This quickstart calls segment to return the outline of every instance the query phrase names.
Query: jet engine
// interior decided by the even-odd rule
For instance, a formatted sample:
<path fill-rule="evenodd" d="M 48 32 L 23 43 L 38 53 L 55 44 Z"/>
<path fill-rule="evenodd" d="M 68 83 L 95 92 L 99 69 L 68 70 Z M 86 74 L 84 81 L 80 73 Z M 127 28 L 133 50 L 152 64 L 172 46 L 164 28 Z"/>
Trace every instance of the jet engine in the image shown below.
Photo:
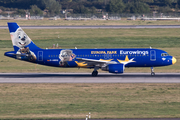
<path fill-rule="evenodd" d="M 105 67 L 101 68 L 101 69 L 105 71 L 109 71 L 109 73 L 123 73 L 125 68 L 124 65 L 125 64 L 110 64 Z"/>

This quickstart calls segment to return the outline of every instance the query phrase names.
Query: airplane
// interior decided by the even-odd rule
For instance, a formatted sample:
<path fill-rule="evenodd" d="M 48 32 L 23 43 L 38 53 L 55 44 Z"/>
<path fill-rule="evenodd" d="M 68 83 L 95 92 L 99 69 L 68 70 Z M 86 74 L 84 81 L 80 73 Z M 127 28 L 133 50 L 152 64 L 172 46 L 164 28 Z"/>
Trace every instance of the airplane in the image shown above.
<path fill-rule="evenodd" d="M 74 68 L 72 67 L 83 68 L 94 69 L 92 73 L 92 76 L 97 76 L 98 74 L 98 70 L 100 69 L 104 71 L 108 71 L 110 73 L 114 73 L 119 74 L 124 73 L 125 69 L 125 67 L 150 67 L 151 69 L 151 75 L 155 76 L 154 67 L 166 66 L 170 65 L 175 64 L 177 60 L 176 59 L 175 57 L 171 56 L 165 51 L 159 49 L 147 48 L 121 48 L 115 49 L 117 48 L 109 49 L 55 49 L 44 49 L 37 47 L 34 43 L 23 30 L 19 27 L 17 23 L 13 22 L 9 22 L 8 25 L 9 30 L 12 42 L 14 49 L 14 51 L 5 52 L 4 55 L 13 58 L 29 62 L 48 66 L 59 67 L 65 67 Z"/>

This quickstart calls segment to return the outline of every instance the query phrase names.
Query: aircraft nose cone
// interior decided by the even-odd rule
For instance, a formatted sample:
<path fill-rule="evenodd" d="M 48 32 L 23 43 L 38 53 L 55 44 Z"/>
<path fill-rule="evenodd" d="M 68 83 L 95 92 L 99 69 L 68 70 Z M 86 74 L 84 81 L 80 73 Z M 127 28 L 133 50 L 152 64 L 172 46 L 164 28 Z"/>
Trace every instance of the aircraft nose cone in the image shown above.
<path fill-rule="evenodd" d="M 172 64 L 175 64 L 177 61 L 175 57 L 173 57 L 172 60 Z"/>

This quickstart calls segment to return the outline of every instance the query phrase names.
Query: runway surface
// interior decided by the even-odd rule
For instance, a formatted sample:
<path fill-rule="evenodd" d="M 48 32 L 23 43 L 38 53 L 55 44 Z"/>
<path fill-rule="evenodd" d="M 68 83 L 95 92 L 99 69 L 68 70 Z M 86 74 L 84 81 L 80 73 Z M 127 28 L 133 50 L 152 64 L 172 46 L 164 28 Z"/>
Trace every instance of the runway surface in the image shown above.
<path fill-rule="evenodd" d="M 21 28 L 26 29 L 118 29 L 122 28 L 120 29 L 124 29 L 135 28 L 133 29 L 142 28 L 180 28 L 180 25 L 103 25 L 101 26 L 21 26 Z M 8 29 L 8 27 L 6 26 L 0 26 L 0 29 Z"/>
<path fill-rule="evenodd" d="M 87 119 L 90 120 L 180 120 L 180 118 L 133 118 L 131 119 Z M 85 120 L 83 119 L 75 119 L 78 120 Z M 73 120 L 71 119 L 65 119 L 68 120 Z M 61 120 L 63 119 L 58 119 Z M 56 120 L 58 120 L 57 118 Z"/>
<path fill-rule="evenodd" d="M 96 77 L 92 77 L 91 74 L 92 73 L 0 73 L 0 83 L 180 83 L 180 73 L 156 73 L 156 75 L 155 76 L 151 76 L 150 73 L 130 73 L 118 74 L 102 73 L 98 73 L 100 74 Z"/>

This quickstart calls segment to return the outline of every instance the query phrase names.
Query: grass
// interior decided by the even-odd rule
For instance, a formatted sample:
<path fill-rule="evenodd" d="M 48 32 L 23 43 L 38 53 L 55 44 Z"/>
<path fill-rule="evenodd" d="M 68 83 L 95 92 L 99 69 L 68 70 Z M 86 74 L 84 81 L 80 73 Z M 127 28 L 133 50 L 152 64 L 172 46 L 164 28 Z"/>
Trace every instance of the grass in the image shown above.
<path fill-rule="evenodd" d="M 60 48 L 65 49 L 77 47 L 78 48 L 135 48 L 148 48 L 150 47 L 162 49 L 166 51 L 171 55 L 177 58 L 178 61 L 180 60 L 180 52 L 179 54 L 180 46 L 179 48 L 180 42 L 180 29 L 82 29 L 50 29 L 52 30 L 46 29 L 25 29 L 25 31 L 34 42 L 38 46 L 42 48 L 52 48 L 52 44 L 59 44 Z M 0 36 L 2 36 L 0 39 L 0 72 L 92 72 L 92 70 L 84 69 L 77 70 L 77 68 L 73 69 L 55 68 L 38 65 L 25 62 L 8 58 L 4 56 L 4 52 L 13 50 L 12 46 L 12 42 L 11 42 L 9 33 L 7 29 L 0 29 Z M 171 66 L 165 67 L 156 68 L 155 71 L 158 72 L 180 72 L 180 63 L 178 62 L 176 64 Z M 136 72 L 137 70 L 140 72 L 150 72 L 150 68 L 127 68 L 124 72 Z"/>
<path fill-rule="evenodd" d="M 125 18 L 121 19 L 123 20 L 94 20 L 78 21 L 68 21 L 60 19 L 61 20 L 50 20 L 46 19 L 42 20 L 1 20 L 0 25 L 1 26 L 7 26 L 7 22 L 16 22 L 20 25 L 27 26 L 31 26 L 35 25 L 42 26 L 49 26 L 66 25 L 84 25 L 82 26 L 87 25 L 179 25 L 180 22 L 177 20 L 167 21 L 169 20 L 165 21 L 148 21 L 136 20 L 134 21 L 128 20 Z"/>
<path fill-rule="evenodd" d="M 179 37 L 180 39 L 180 29 L 55 29 L 51 30 L 47 29 L 42 30 L 40 29 L 26 29 L 25 31 L 34 42 L 39 46 L 43 48 L 50 47 L 54 44 L 58 44 L 63 48 L 74 48 L 75 46 L 81 48 L 101 48 L 99 47 L 106 48 L 133 47 L 150 47 L 150 46 L 158 48 L 168 48 L 179 47 L 180 42 Z M 3 41 L 6 40 L 10 40 L 10 36 L 8 30 L 0 30 L 1 31 L 0 35 L 2 36 L 0 39 L 1 45 L 0 43 L 0 48 L 9 48 L 11 44 L 10 43 L 9 45 L 10 41 L 6 44 L 4 44 L 8 41 Z"/>
<path fill-rule="evenodd" d="M 180 84 L 0 84 L 0 97 L 1 95 L 0 104 L 0 119 L 19 118 L 23 119 L 27 118 L 31 119 L 32 118 L 84 118 L 91 111 L 92 118 L 173 118 L 180 117 L 180 101 L 179 96 Z"/>

